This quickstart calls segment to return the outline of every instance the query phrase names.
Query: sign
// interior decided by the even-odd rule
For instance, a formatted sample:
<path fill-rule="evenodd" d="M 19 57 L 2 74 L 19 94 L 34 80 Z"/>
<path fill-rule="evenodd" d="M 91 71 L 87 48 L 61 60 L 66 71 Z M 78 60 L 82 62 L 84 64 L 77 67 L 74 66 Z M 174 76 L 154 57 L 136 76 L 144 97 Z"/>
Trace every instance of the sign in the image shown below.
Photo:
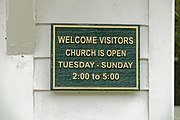
<path fill-rule="evenodd" d="M 139 29 L 140 27 L 136 25 L 96 25 L 82 24 L 78 25 L 66 24 L 52 24 L 51 58 L 51 90 L 139 90 L 140 85 L 139 78 L 140 75 L 139 70 L 140 66 L 139 61 L 140 52 L 139 51 L 139 33 L 140 35 Z"/>

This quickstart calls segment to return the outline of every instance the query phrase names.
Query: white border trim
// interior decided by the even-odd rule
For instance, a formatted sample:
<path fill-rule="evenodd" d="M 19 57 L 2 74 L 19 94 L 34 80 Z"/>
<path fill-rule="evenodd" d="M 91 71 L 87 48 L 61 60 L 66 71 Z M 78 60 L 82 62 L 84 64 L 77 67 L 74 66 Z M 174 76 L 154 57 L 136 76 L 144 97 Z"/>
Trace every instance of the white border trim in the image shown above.
<path fill-rule="evenodd" d="M 133 26 L 129 25 L 129 26 L 116 25 L 112 26 L 108 25 L 107 26 L 103 25 L 89 25 L 91 26 L 83 25 L 59 25 L 57 24 L 55 25 L 56 24 L 52 25 L 53 38 L 52 45 L 53 43 L 52 53 L 53 61 L 52 59 L 53 65 L 53 74 L 52 72 L 53 77 L 53 81 L 52 85 L 53 83 L 52 89 L 55 90 L 139 90 L 139 80 L 138 78 L 139 74 L 138 72 L 139 68 L 138 68 L 139 66 L 138 61 L 139 63 L 138 58 L 139 50 L 138 46 L 139 42 L 138 43 L 139 39 L 139 27 L 137 26 Z M 58 27 L 62 27 L 73 28 L 107 28 L 105 29 L 112 28 L 135 28 L 136 30 L 136 87 L 56 87 L 55 85 L 56 81 L 55 76 L 55 35 L 56 37 L 55 33 L 55 29 Z"/>
<path fill-rule="evenodd" d="M 150 0 L 149 3 L 149 120 L 174 120 L 174 86 L 174 33 L 174 0 Z"/>

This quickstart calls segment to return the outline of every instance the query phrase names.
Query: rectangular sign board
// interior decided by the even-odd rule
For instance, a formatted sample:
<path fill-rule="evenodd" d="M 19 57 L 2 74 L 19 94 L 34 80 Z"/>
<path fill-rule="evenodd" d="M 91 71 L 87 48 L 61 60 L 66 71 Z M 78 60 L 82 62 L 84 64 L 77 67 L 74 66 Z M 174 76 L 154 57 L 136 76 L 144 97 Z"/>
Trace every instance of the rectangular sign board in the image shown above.
<path fill-rule="evenodd" d="M 140 85 L 139 78 L 140 74 L 139 71 L 140 65 L 139 61 L 140 51 L 139 52 L 140 27 L 137 25 L 103 25 L 99 24 L 94 25 L 90 24 L 52 24 L 51 29 L 51 90 L 139 90 Z"/>

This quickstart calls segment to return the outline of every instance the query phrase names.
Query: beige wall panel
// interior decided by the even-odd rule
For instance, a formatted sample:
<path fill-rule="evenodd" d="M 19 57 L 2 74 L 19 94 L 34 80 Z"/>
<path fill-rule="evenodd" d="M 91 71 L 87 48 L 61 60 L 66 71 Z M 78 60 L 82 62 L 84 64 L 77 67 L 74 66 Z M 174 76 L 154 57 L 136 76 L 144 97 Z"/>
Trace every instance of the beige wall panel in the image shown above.
<path fill-rule="evenodd" d="M 38 92 L 37 90 L 34 94 L 35 98 L 35 107 L 34 109 L 35 115 L 34 119 L 37 120 L 122 120 L 148 120 L 148 91 L 134 92 L 81 92 L 54 92 L 44 91 Z"/>
<path fill-rule="evenodd" d="M 32 0 L 7 0 L 7 53 L 10 54 L 16 55 L 17 53 L 18 55 L 25 54 L 33 54 L 35 49 L 35 23 L 33 17 L 33 5 Z"/>
<path fill-rule="evenodd" d="M 148 0 L 50 0 L 52 1 L 46 0 L 36 0 L 36 23 L 93 23 L 98 24 L 96 23 L 101 23 L 108 24 L 106 23 L 113 24 L 135 24 L 148 25 Z"/>

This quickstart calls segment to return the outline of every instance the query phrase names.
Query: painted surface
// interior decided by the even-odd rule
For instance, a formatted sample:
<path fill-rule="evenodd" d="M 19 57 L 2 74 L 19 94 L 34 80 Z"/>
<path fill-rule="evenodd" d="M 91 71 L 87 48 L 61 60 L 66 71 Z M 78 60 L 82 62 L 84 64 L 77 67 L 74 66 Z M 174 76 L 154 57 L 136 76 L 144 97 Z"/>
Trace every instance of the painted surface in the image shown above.
<path fill-rule="evenodd" d="M 70 120 L 72 119 L 76 120 L 83 119 L 81 120 L 96 119 L 101 120 L 108 119 L 112 119 L 116 120 L 123 119 L 128 120 L 137 119 L 148 120 L 148 103 L 149 87 L 148 52 L 149 41 L 148 38 L 148 1 L 146 0 L 139 1 L 139 0 L 132 1 L 128 0 L 103 1 L 103 6 L 101 1 L 81 1 L 77 0 L 73 1 L 64 1 L 52 0 L 50 4 L 48 0 L 37 0 L 36 3 L 36 48 L 34 56 L 35 60 L 34 69 L 34 101 L 35 105 L 34 110 L 34 120 L 40 120 L 42 119 L 47 120 L 51 119 L 55 120 L 62 119 Z M 117 92 L 111 93 L 105 91 L 101 93 L 93 92 L 54 92 L 50 91 L 50 63 L 51 27 L 51 23 L 75 23 L 80 23 L 119 24 L 124 24 L 122 23 L 130 24 L 135 23 L 140 25 L 141 34 L 140 35 L 140 49 L 141 53 L 140 58 L 140 69 L 141 91 L 132 93 L 130 92 L 122 93 L 124 92 Z M 127 7 L 130 9 L 125 13 Z M 128 4 L 128 6 L 124 6 L 124 4 Z M 129 113 L 133 113 L 132 117 Z M 132 8 L 131 6 L 138 6 Z M 73 10 L 74 14 L 71 14 Z"/>
<path fill-rule="evenodd" d="M 6 15 L 7 21 L 7 53 L 13 55 L 29 54 L 33 54 L 35 50 L 35 23 L 33 17 L 33 0 L 9 0 L 5 3 L 7 3 L 7 17 Z"/>
<path fill-rule="evenodd" d="M 54 90 L 60 89 L 69 90 L 132 90 L 139 90 L 139 67 L 140 69 L 139 58 L 140 53 L 139 50 L 139 40 L 140 28 L 136 25 L 125 25 L 127 26 L 119 25 L 94 25 L 90 24 L 82 25 L 72 25 L 64 24 L 62 25 L 52 25 L 52 29 L 51 52 L 51 89 Z"/>
<path fill-rule="evenodd" d="M 36 22 L 39 23 L 83 23 L 88 24 L 86 23 L 103 24 L 133 24 L 148 25 L 149 14 L 148 11 L 148 5 L 149 0 L 84 0 L 86 1 L 80 0 L 51 0 L 51 2 L 48 1 L 50 0 L 36 0 Z"/>
<path fill-rule="evenodd" d="M 174 64 L 174 0 L 150 0 L 150 7 L 149 32 L 149 85 L 149 116 L 150 116 L 149 120 L 173 120 L 174 118 Z M 162 1 L 165 4 L 161 4 Z"/>
<path fill-rule="evenodd" d="M 0 107 L 0 120 L 33 120 L 33 56 L 31 55 L 19 55 L 11 56 L 7 55 L 6 38 L 6 0 L 0 0 L 0 72 Z"/>
<path fill-rule="evenodd" d="M 102 4 L 102 0 L 90 2 L 93 12 L 88 7 L 88 1 L 74 0 L 72 5 L 70 0 L 63 2 L 64 1 L 53 0 L 50 3 L 49 0 L 33 0 L 35 1 L 36 25 L 36 47 L 34 55 L 12 56 L 7 55 L 6 40 L 6 0 L 0 0 L 0 71 L 0 93 L 1 97 L 0 102 L 0 119 L 5 120 L 57 120 L 61 119 L 66 120 L 87 120 L 91 119 L 96 120 L 107 120 L 111 119 L 118 120 L 130 120 L 134 119 L 141 120 L 173 120 L 173 82 L 172 73 L 169 73 L 172 68 L 173 58 L 168 56 L 174 55 L 172 51 L 173 45 L 171 40 L 173 34 L 172 21 L 167 18 L 172 18 L 172 0 L 167 0 L 163 1 L 159 0 L 121 0 L 104 0 L 103 5 Z M 141 53 L 140 58 L 141 70 L 140 80 L 141 78 L 141 91 L 132 93 L 116 92 L 109 92 L 105 91 L 101 93 L 93 92 L 51 92 L 49 87 L 50 81 L 50 24 L 57 22 L 73 22 L 82 23 L 107 23 L 120 24 L 124 23 L 129 24 L 135 23 L 139 24 L 142 31 L 140 48 Z M 151 37 L 149 42 L 149 31 Z M 74 10 L 76 14 L 71 14 Z M 150 17 L 150 25 L 148 22 Z M 138 6 L 133 8 L 132 6 Z M 147 14 L 151 13 L 150 16 Z"/>
<path fill-rule="evenodd" d="M 127 93 L 121 92 L 62 92 L 52 92 L 46 91 L 42 92 L 36 91 L 35 94 L 35 120 L 62 120 L 60 119 L 67 120 L 120 120 L 130 120 L 134 119 L 143 120 L 148 120 L 148 103 L 147 105 L 148 99 L 148 93 L 147 91 L 135 92 L 125 92 Z"/>

